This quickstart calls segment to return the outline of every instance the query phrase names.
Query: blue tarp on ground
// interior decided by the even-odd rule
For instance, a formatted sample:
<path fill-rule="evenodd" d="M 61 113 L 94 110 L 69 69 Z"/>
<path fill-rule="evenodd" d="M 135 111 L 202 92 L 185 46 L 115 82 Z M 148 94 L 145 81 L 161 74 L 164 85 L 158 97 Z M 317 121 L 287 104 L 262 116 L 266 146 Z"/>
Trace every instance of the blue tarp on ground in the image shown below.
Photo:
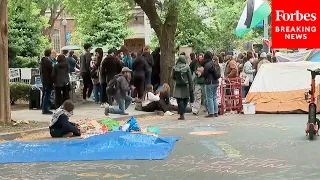
<path fill-rule="evenodd" d="M 161 160 L 166 158 L 170 153 L 174 146 L 175 142 L 181 138 L 179 137 L 164 137 L 158 138 L 154 136 L 148 135 L 124 132 L 112 132 L 105 134 L 91 137 L 86 139 L 49 141 L 43 142 L 20 142 L 14 141 L 0 144 L 0 163 L 15 163 L 38 162 L 50 162 L 73 161 L 111 160 Z"/>

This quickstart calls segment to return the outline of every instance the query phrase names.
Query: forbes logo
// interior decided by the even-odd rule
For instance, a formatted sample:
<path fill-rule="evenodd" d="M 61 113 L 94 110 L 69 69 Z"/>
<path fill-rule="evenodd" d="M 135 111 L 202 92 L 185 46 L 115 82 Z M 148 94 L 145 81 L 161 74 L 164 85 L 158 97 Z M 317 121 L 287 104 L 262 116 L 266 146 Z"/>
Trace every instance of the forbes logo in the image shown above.
<path fill-rule="evenodd" d="M 275 21 L 316 21 L 317 19 L 316 13 L 305 13 L 303 14 L 298 11 L 300 10 L 298 10 L 294 13 L 287 13 L 283 10 L 276 10 L 276 17 Z"/>

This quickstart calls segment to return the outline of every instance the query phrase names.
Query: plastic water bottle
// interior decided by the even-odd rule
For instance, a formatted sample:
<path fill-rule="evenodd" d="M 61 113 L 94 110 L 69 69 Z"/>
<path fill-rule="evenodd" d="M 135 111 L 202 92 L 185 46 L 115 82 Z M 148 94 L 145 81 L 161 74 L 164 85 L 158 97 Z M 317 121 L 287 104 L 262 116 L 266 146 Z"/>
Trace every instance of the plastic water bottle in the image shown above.
<path fill-rule="evenodd" d="M 122 131 L 127 131 L 130 125 L 129 124 L 125 124 L 122 128 Z"/>

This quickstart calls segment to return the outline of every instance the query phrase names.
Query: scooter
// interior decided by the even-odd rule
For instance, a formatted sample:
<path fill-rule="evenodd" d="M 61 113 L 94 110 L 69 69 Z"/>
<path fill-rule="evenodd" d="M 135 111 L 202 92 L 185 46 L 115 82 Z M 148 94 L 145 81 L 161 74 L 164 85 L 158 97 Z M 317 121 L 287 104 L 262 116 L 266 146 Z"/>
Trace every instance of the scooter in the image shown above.
<path fill-rule="evenodd" d="M 319 136 L 318 131 L 319 133 L 319 119 L 316 118 L 317 108 L 317 106 L 315 102 L 315 90 L 316 86 L 315 83 L 315 79 L 317 75 L 320 75 L 320 68 L 318 69 L 313 70 L 307 69 L 307 70 L 311 72 L 311 88 L 308 93 L 307 91 L 305 94 L 305 100 L 309 103 L 308 120 L 307 126 L 305 131 L 307 137 L 309 134 L 309 139 L 312 140 L 313 140 L 314 136 L 315 135 Z"/>

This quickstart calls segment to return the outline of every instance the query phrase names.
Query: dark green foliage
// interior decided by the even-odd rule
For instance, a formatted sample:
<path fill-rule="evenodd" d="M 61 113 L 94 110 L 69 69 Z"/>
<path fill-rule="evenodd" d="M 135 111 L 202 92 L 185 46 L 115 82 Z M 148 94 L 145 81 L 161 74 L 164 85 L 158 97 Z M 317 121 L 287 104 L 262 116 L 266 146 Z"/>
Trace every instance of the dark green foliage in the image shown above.
<path fill-rule="evenodd" d="M 23 100 L 28 101 L 29 97 L 29 91 L 31 87 L 31 85 L 30 84 L 22 83 L 10 83 L 10 98 L 11 104 L 13 104 L 18 100 Z"/>

